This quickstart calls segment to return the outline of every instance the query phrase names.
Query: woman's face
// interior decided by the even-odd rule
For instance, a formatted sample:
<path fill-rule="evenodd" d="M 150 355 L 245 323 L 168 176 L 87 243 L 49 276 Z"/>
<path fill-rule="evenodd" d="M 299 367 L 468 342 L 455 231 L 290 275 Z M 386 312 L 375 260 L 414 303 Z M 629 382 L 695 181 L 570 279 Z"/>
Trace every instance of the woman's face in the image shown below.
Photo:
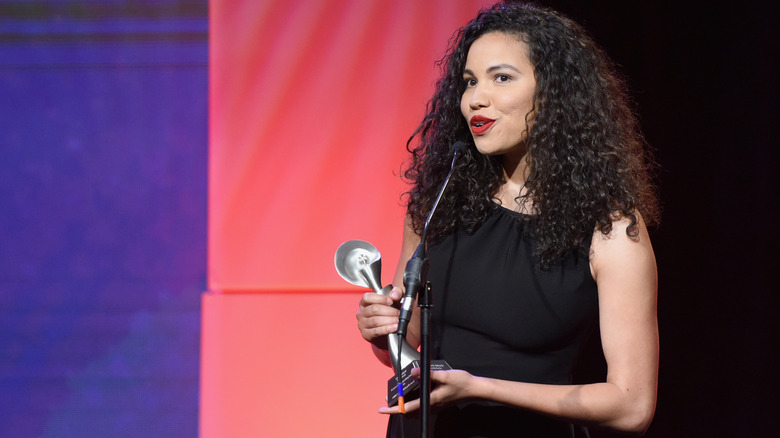
<path fill-rule="evenodd" d="M 466 87 L 461 99 L 461 110 L 469 126 L 477 148 L 480 153 L 487 155 L 514 155 L 519 158 L 526 153 L 524 143 L 527 127 L 526 118 L 532 110 L 534 92 L 536 85 L 533 66 L 528 57 L 528 46 L 517 37 L 499 32 L 492 32 L 483 35 L 472 44 L 469 50 L 463 75 Z"/>

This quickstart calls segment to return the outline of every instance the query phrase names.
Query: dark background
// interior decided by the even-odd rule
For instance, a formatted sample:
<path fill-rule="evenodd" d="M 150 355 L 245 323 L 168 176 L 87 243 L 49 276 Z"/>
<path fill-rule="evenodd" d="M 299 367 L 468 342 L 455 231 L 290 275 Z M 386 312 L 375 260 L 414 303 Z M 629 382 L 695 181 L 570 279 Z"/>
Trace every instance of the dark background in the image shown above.
<path fill-rule="evenodd" d="M 659 395 L 656 416 L 646 436 L 655 437 L 762 437 L 779 436 L 775 420 L 780 412 L 778 370 L 779 327 L 777 315 L 778 229 L 778 195 L 780 172 L 776 170 L 778 141 L 778 16 L 769 2 L 664 2 L 611 0 L 594 2 L 544 1 L 539 3 L 560 10 L 584 26 L 618 64 L 628 80 L 646 138 L 655 150 L 663 211 L 662 224 L 651 231 L 659 272 L 659 317 L 661 344 Z M 586 372 L 598 370 L 598 361 L 585 362 Z M 593 437 L 617 435 L 593 430 Z"/>
<path fill-rule="evenodd" d="M 206 255 L 207 101 L 207 1 L 0 1 L 0 204 L 4 210 L 0 224 L 0 437 L 197 436 L 200 292 L 205 289 Z M 777 18 L 770 3 L 611 1 L 543 1 L 584 25 L 620 66 L 628 80 L 647 139 L 655 149 L 663 211 L 663 224 L 651 231 L 659 267 L 659 317 L 662 349 L 658 408 L 649 437 L 768 437 L 777 435 L 778 335 L 776 288 L 778 229 L 777 115 Z M 584 362 L 584 375 L 603 373 L 603 364 L 592 358 Z M 594 438 L 616 435 L 594 430 Z"/>

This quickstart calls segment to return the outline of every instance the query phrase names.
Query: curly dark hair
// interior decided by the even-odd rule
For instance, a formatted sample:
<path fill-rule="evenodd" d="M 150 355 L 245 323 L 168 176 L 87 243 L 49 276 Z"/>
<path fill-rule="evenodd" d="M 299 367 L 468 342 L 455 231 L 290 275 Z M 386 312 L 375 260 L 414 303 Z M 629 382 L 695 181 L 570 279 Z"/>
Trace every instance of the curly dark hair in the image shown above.
<path fill-rule="evenodd" d="M 428 103 L 426 115 L 407 143 L 411 158 L 403 174 L 412 186 L 406 195 L 408 213 L 413 229 L 420 235 L 438 191 L 449 169 L 452 157 L 450 145 L 462 140 L 467 146 L 429 227 L 428 236 L 432 243 L 462 227 L 472 230 L 485 220 L 495 207 L 493 196 L 505 180 L 499 157 L 482 155 L 476 149 L 467 122 L 461 114 L 460 100 L 466 86 L 462 76 L 470 44 L 488 32 L 500 32 L 515 36 L 527 44 L 537 83 L 533 99 L 532 124 L 527 133 L 526 145 L 531 171 L 524 185 L 535 214 L 519 217 L 529 222 L 536 242 L 535 255 L 541 268 L 556 263 L 572 252 L 587 255 L 594 230 L 610 234 L 613 220 L 625 217 L 630 219 L 627 235 L 638 236 L 638 213 L 649 226 L 658 221 L 658 204 L 650 172 L 652 161 L 630 105 L 625 84 L 606 55 L 578 24 L 554 11 L 531 4 L 499 3 L 485 10 L 453 36 L 447 54 L 438 64 L 443 76 L 437 81 L 435 94 Z"/>

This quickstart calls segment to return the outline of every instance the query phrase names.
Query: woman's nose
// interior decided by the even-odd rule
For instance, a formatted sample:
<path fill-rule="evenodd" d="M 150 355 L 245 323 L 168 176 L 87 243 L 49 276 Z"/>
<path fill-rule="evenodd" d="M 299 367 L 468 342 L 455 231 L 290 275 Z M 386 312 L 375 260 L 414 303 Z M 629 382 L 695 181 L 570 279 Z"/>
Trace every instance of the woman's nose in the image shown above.
<path fill-rule="evenodd" d="M 473 88 L 473 90 L 469 100 L 469 104 L 472 109 L 476 109 L 485 107 L 489 105 L 489 98 L 488 94 L 484 88 L 478 85 Z"/>

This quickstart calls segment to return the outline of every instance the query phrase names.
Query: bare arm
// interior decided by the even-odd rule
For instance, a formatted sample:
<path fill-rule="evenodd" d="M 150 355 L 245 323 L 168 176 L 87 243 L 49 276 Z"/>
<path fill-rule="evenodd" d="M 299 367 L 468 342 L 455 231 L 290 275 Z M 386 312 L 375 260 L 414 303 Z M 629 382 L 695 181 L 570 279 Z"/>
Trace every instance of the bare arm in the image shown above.
<path fill-rule="evenodd" d="M 614 223 L 613 230 L 608 238 L 597 232 L 593 236 L 591 269 L 598 286 L 601 331 L 603 348 L 608 367 L 606 382 L 583 385 L 544 385 L 477 377 L 461 370 L 434 372 L 432 378 L 440 385 L 431 395 L 432 405 L 468 398 L 488 399 L 535 411 L 570 421 L 643 434 L 652 419 L 656 401 L 659 346 L 656 312 L 657 284 L 655 259 L 646 229 L 641 222 L 638 239 L 630 239 L 625 232 L 628 221 L 624 219 Z M 407 411 L 418 408 L 417 400 L 406 404 Z M 381 412 L 393 413 L 396 409 L 382 407 Z"/>
<path fill-rule="evenodd" d="M 391 306 L 402 298 L 404 293 L 403 282 L 403 276 L 406 263 L 414 252 L 420 241 L 420 237 L 412 230 L 407 217 L 404 224 L 402 247 L 393 281 L 394 288 L 389 297 L 383 296 L 372 292 L 364 294 L 360 302 L 360 308 L 357 314 L 358 326 L 364 339 L 371 342 L 373 352 L 381 362 L 388 366 L 392 366 L 388 350 L 386 335 L 397 331 L 399 310 Z M 406 340 L 413 347 L 419 347 L 419 312 L 414 312 L 408 326 Z"/>

